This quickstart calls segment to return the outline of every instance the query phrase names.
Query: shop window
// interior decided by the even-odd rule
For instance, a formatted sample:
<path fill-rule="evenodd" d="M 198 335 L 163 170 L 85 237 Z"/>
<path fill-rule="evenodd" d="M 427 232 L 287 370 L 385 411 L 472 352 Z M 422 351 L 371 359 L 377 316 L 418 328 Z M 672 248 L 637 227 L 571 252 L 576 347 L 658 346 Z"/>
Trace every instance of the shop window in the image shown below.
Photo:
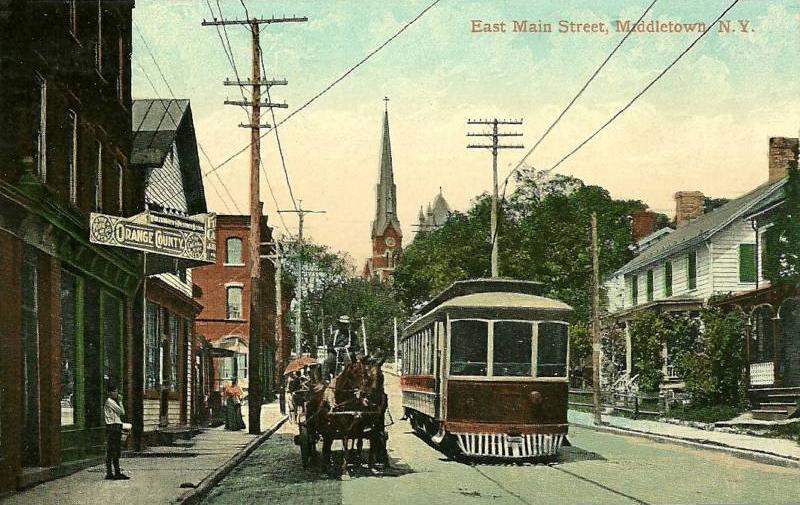
<path fill-rule="evenodd" d="M 451 322 L 451 342 L 450 375 L 485 376 L 487 372 L 488 334 L 488 325 L 487 321 L 467 320 L 457 320 Z"/>
<path fill-rule="evenodd" d="M 100 311 L 100 290 L 95 282 L 89 280 L 85 281 L 84 298 L 84 337 L 83 341 L 84 355 L 84 383 L 85 405 L 85 420 L 88 427 L 103 425 L 102 412 L 103 401 L 102 394 L 102 378 Z"/>
<path fill-rule="evenodd" d="M 37 267 L 38 255 L 36 248 L 25 245 L 23 249 L 23 258 L 21 274 L 22 343 L 23 355 L 22 363 L 23 367 L 22 379 L 23 391 L 23 420 L 24 424 L 23 437 L 23 466 L 37 466 L 39 462 L 39 357 L 38 353 L 39 343 L 38 320 L 38 271 Z"/>
<path fill-rule="evenodd" d="M 121 389 L 124 385 L 122 381 L 122 351 L 121 314 L 122 307 L 119 299 L 108 294 L 104 293 L 102 301 L 103 350 L 103 362 L 104 384 L 112 383 Z"/>
<path fill-rule="evenodd" d="M 145 347 L 145 389 L 155 389 L 159 386 L 160 380 L 160 347 L 159 336 L 160 332 L 159 325 L 159 306 L 148 301 L 147 305 Z"/>
<path fill-rule="evenodd" d="M 566 377 L 566 368 L 568 329 L 566 324 L 549 322 L 544 322 L 539 324 L 538 332 L 537 353 L 537 377 Z"/>
<path fill-rule="evenodd" d="M 170 313 L 169 316 L 169 329 L 170 361 L 169 365 L 170 369 L 170 388 L 173 392 L 177 390 L 177 368 L 178 348 L 179 326 L 179 320 L 174 314 Z"/>
<path fill-rule="evenodd" d="M 242 239 L 235 237 L 231 237 L 226 240 L 226 252 L 225 263 L 231 265 L 242 265 Z"/>
<path fill-rule="evenodd" d="M 230 286 L 226 288 L 227 312 L 227 319 L 242 320 L 242 287 L 238 286 Z"/>
<path fill-rule="evenodd" d="M 493 336 L 493 376 L 532 376 L 532 324 L 527 322 L 498 321 L 494 323 Z"/>
<path fill-rule="evenodd" d="M 79 295 L 77 281 L 74 276 L 62 271 L 61 278 L 61 389 L 60 397 L 61 426 L 71 426 L 77 424 L 76 411 L 78 390 L 77 389 L 77 373 L 79 365 L 77 361 L 77 320 L 79 319 L 77 299 Z"/>

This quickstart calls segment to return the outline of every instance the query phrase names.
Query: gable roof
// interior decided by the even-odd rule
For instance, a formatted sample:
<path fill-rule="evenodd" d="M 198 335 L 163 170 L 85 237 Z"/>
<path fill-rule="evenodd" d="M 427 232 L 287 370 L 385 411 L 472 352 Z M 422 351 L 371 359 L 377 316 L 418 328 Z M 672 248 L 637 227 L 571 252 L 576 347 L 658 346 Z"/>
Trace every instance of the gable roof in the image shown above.
<path fill-rule="evenodd" d="M 132 112 L 133 142 L 130 165 L 144 170 L 147 183 L 145 192 L 146 202 L 152 210 L 191 215 L 205 213 L 207 209 L 191 109 L 189 99 L 176 99 L 157 98 L 133 100 Z M 167 163 L 168 157 L 173 151 L 173 145 L 178 163 Z"/>
<path fill-rule="evenodd" d="M 640 269 L 652 263 L 665 258 L 685 249 L 693 247 L 703 242 L 736 220 L 744 217 L 748 212 L 781 193 L 782 188 L 786 182 L 786 178 L 771 184 L 767 183 L 760 186 L 740 197 L 732 200 L 710 212 L 695 219 L 659 240 L 617 271 L 615 275 L 623 275 Z"/>
<path fill-rule="evenodd" d="M 142 99 L 133 101 L 132 114 L 133 119 L 132 124 L 134 133 L 131 160 L 131 165 L 143 167 L 161 166 L 169 153 L 185 114 L 189 108 L 189 100 L 159 99 Z"/>

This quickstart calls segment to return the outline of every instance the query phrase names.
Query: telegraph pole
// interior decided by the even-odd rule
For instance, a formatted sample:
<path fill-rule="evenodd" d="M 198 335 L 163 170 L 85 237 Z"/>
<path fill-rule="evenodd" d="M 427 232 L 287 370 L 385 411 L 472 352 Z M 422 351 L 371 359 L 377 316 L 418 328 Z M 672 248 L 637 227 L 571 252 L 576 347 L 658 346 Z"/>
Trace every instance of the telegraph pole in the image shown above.
<path fill-rule="evenodd" d="M 293 213 L 297 214 L 299 222 L 298 233 L 298 247 L 299 254 L 298 283 L 296 295 L 298 302 L 298 310 L 296 319 L 295 334 L 296 341 L 295 346 L 296 355 L 299 357 L 302 353 L 302 313 L 303 291 L 303 276 L 304 234 L 304 219 L 307 214 L 321 214 L 327 212 L 323 210 L 308 210 L 302 208 L 302 200 L 298 200 L 298 204 L 296 209 L 282 210 L 278 210 L 279 213 Z"/>
<path fill-rule="evenodd" d="M 250 292 L 249 336 L 248 347 L 249 356 L 248 365 L 249 384 L 248 389 L 248 409 L 249 430 L 250 434 L 260 434 L 260 419 L 262 398 L 261 355 L 261 277 L 260 260 L 262 204 L 260 200 L 259 169 L 261 164 L 260 143 L 260 130 L 272 126 L 260 123 L 261 108 L 288 108 L 287 104 L 261 102 L 261 93 L 262 87 L 287 84 L 286 80 L 262 80 L 260 64 L 261 57 L 260 36 L 260 25 L 265 24 L 308 21 L 305 17 L 273 18 L 251 18 L 244 20 L 221 20 L 203 21 L 201 26 L 240 25 L 250 27 L 252 43 L 251 78 L 246 81 L 225 79 L 224 84 L 251 88 L 251 100 L 234 101 L 226 100 L 225 105 L 251 106 L 250 123 L 238 126 L 251 129 L 250 198 L 250 223 L 249 246 Z"/>
<path fill-rule="evenodd" d="M 593 398 L 594 422 L 597 426 L 601 424 L 600 378 L 600 331 L 599 308 L 599 264 L 597 238 L 597 219 L 596 212 L 593 212 L 591 216 L 592 263 L 593 276 L 592 277 L 592 333 L 593 351 L 592 356 L 593 374 Z"/>
<path fill-rule="evenodd" d="M 281 242 L 277 239 L 273 242 L 268 242 L 263 245 L 274 246 L 274 254 L 268 255 L 262 255 L 262 257 L 271 260 L 275 267 L 275 328 L 276 350 L 277 348 L 276 358 L 278 373 L 279 404 L 281 413 L 285 413 L 285 389 L 283 381 L 283 374 L 286 364 L 287 353 L 284 345 L 283 330 L 282 291 L 282 261 L 283 257 L 281 249 Z"/>
<path fill-rule="evenodd" d="M 491 265 L 491 277 L 499 277 L 498 254 L 498 232 L 497 228 L 498 220 L 498 181 L 497 158 L 499 149 L 520 149 L 524 147 L 523 145 L 504 145 L 500 144 L 500 137 L 517 137 L 522 136 L 522 133 L 513 132 L 511 133 L 503 133 L 499 132 L 498 125 L 520 125 L 524 122 L 521 120 L 502 120 L 496 118 L 489 120 L 480 119 L 478 120 L 468 120 L 467 125 L 487 125 L 492 127 L 492 132 L 467 133 L 467 137 L 491 137 L 493 143 L 489 144 L 469 144 L 467 148 L 491 149 L 493 160 L 493 186 L 491 206 L 491 234 L 492 242 Z"/>

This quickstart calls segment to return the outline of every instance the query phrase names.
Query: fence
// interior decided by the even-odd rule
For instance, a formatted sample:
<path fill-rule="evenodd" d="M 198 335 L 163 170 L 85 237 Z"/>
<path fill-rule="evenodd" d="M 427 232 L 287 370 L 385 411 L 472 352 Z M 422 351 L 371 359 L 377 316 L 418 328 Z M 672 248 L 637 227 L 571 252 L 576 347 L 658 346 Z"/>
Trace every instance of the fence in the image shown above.
<path fill-rule="evenodd" d="M 605 390 L 601 392 L 601 404 L 602 408 L 627 415 L 637 419 L 640 415 L 660 417 L 669 415 L 671 398 L 663 393 L 628 393 Z M 569 389 L 569 407 L 593 407 L 593 389 Z"/>

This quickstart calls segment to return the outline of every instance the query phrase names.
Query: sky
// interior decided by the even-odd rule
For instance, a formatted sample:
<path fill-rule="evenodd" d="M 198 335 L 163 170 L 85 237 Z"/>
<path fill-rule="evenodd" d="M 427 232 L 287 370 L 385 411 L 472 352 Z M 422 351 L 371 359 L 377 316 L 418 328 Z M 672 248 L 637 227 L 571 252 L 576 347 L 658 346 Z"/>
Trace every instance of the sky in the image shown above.
<path fill-rule="evenodd" d="M 498 163 L 501 180 L 539 138 L 625 34 L 616 30 L 616 20 L 637 20 L 651 2 L 626 0 L 497 0 L 442 0 L 355 71 L 277 129 L 293 194 L 304 208 L 327 212 L 306 217 L 305 234 L 313 240 L 350 254 L 359 266 L 370 253 L 370 225 L 374 215 L 384 97 L 390 97 L 388 105 L 398 210 L 405 245 L 411 242 L 419 208 L 431 202 L 440 189 L 455 210 L 465 210 L 476 195 L 491 189 L 491 153 L 466 147 L 467 118 L 522 118 L 523 150 L 502 150 Z M 608 189 L 614 197 L 640 199 L 657 211 L 674 215 L 674 192 L 693 189 L 715 197 L 737 197 L 766 180 L 768 137 L 797 136 L 800 125 L 800 57 L 800 4 L 795 0 L 740 0 L 725 17 L 737 31 L 720 34 L 716 26 L 639 100 L 556 171 Z M 240 107 L 222 105 L 225 99 L 243 99 L 237 87 L 223 86 L 222 81 L 235 76 L 215 27 L 201 27 L 201 20 L 214 18 L 241 19 L 246 15 L 241 0 L 137 0 L 133 18 L 133 98 L 171 97 L 165 79 L 177 98 L 190 98 L 198 142 L 215 166 L 249 144 L 250 131 L 236 126 L 248 120 Z M 272 102 L 288 102 L 288 109 L 273 109 L 278 122 L 320 92 L 418 15 L 433 0 L 243 0 L 251 16 L 307 16 L 309 22 L 262 25 L 261 38 L 267 77 L 287 78 L 288 85 L 271 87 Z M 548 169 L 616 113 L 697 37 L 697 33 L 633 33 L 570 110 L 526 161 L 536 168 Z M 273 132 L 261 139 L 266 181 L 262 172 L 262 198 L 269 221 L 283 236 L 297 234 L 296 215 L 278 215 L 275 210 L 293 208 Z M 248 213 L 249 149 L 203 179 L 210 211 L 221 213 L 237 212 L 223 186 L 229 189 L 240 212 Z M 710 24 L 733 0 L 657 0 L 644 21 Z M 246 27 L 226 27 L 239 76 L 250 76 L 251 34 Z M 558 33 L 560 22 L 605 23 L 609 33 Z M 552 33 L 513 33 L 513 20 L 551 23 Z M 506 23 L 506 32 L 473 32 L 473 22 Z M 213 169 L 201 156 L 204 174 Z"/>

